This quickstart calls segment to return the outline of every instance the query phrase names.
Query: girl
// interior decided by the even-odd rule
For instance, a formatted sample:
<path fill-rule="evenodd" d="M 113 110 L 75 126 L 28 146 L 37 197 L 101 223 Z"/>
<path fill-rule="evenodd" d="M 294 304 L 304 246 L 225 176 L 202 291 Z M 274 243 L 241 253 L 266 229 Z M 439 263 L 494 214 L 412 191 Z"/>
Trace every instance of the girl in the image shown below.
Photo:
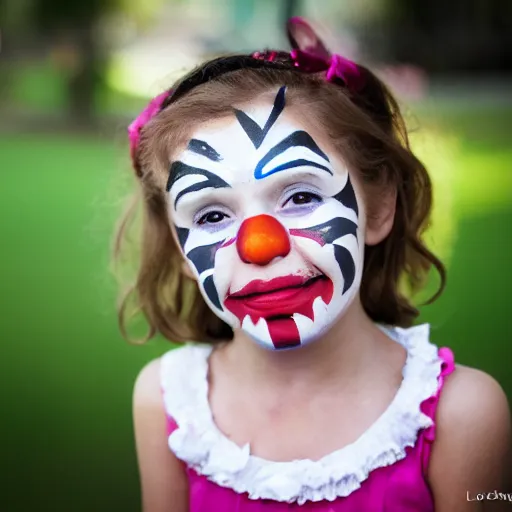
<path fill-rule="evenodd" d="M 222 57 L 203 64 L 153 101 L 129 129 L 133 162 L 142 193 L 144 212 L 141 262 L 134 294 L 154 333 L 185 344 L 143 368 L 133 392 L 135 427 L 144 512 L 277 512 L 295 510 L 322 512 L 448 512 L 480 510 L 482 492 L 503 492 L 510 426 L 507 401 L 499 385 L 485 373 L 454 365 L 452 351 L 431 344 L 428 325 L 410 327 L 418 312 L 402 292 L 405 281 L 416 290 L 432 265 L 439 271 L 444 286 L 444 267 L 420 239 L 431 207 L 431 185 L 424 166 L 411 154 L 398 106 L 382 83 L 366 68 L 329 52 L 306 22 L 295 17 L 288 25 L 291 53 L 271 51 Z"/>

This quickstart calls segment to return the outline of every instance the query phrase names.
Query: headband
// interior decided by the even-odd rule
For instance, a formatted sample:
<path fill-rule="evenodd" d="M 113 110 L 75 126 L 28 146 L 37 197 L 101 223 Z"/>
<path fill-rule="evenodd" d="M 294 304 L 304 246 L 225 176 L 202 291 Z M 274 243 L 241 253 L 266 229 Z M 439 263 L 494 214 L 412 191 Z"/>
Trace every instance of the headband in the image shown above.
<path fill-rule="evenodd" d="M 292 49 L 287 57 L 298 71 L 306 73 L 318 73 L 325 72 L 326 81 L 343 85 L 352 93 L 359 91 L 364 84 L 360 70 L 356 63 L 337 54 L 331 54 L 309 24 L 302 17 L 292 17 L 287 24 L 287 34 Z M 153 98 L 150 102 L 134 121 L 128 126 L 128 134 L 130 145 L 130 153 L 134 166 L 138 171 L 137 156 L 137 151 L 142 130 L 147 123 L 170 103 L 170 98 L 174 91 L 168 90 Z M 254 59 L 267 62 L 275 62 L 282 53 L 275 51 L 265 51 L 261 52 L 255 52 L 250 56 Z"/>

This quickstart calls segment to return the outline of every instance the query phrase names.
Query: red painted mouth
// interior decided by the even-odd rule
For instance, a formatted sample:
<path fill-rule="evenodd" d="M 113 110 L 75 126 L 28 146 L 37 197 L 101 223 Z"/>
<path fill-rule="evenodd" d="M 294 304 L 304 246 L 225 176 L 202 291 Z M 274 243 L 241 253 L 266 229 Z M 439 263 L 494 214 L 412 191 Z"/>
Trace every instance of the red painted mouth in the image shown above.
<path fill-rule="evenodd" d="M 240 290 L 229 294 L 229 298 L 244 298 L 251 295 L 268 293 L 282 290 L 288 288 L 296 288 L 304 285 L 313 278 L 294 275 L 284 276 L 273 279 L 269 281 L 256 280 L 249 283 Z"/>
<path fill-rule="evenodd" d="M 320 296 L 325 303 L 329 304 L 333 295 L 333 283 L 327 276 L 323 275 L 312 278 L 307 278 L 300 276 L 286 276 L 267 281 L 253 281 L 239 291 L 228 295 L 224 302 L 225 307 L 238 318 L 241 323 L 248 314 L 255 325 L 260 318 L 266 319 L 272 340 L 276 348 L 282 348 L 291 346 L 300 345 L 300 337 L 295 322 L 292 318 L 293 313 L 299 313 L 314 321 L 313 306 L 314 300 Z"/>

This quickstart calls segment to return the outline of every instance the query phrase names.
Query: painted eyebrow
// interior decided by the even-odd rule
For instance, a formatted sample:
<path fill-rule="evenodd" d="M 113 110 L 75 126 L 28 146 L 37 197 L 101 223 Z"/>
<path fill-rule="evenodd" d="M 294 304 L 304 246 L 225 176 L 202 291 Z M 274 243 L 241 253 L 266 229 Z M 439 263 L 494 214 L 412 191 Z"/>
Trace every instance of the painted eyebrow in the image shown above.
<path fill-rule="evenodd" d="M 206 188 L 231 188 L 231 186 L 221 178 L 215 174 L 204 169 L 193 167 L 186 164 L 180 161 L 176 161 L 171 164 L 169 172 L 169 176 L 166 187 L 166 191 L 169 192 L 174 184 L 180 179 L 186 176 L 193 175 L 202 176 L 207 179 L 189 186 L 179 192 L 174 201 L 174 207 L 175 209 L 179 199 L 185 194 L 199 191 Z"/>
<path fill-rule="evenodd" d="M 187 149 L 195 153 L 205 157 L 215 162 L 222 160 L 222 159 L 219 153 L 205 141 L 197 139 L 191 139 L 188 144 Z"/>
<path fill-rule="evenodd" d="M 263 169 L 266 164 L 279 155 L 288 149 L 294 147 L 304 147 L 323 158 L 326 162 L 330 162 L 328 157 L 318 146 L 311 136 L 305 131 L 300 130 L 292 133 L 268 151 L 266 155 L 259 161 L 254 171 L 254 177 L 258 180 L 280 171 L 296 167 L 307 165 L 321 169 L 333 175 L 332 170 L 328 167 L 313 161 L 305 159 L 298 159 L 287 162 L 263 174 Z"/>

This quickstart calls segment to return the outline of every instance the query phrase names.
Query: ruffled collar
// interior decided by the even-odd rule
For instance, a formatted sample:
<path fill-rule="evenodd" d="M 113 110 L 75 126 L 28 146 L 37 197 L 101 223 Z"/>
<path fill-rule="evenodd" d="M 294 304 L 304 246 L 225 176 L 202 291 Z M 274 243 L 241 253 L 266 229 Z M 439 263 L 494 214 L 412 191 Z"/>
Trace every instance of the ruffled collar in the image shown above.
<path fill-rule="evenodd" d="M 420 410 L 420 404 L 436 393 L 441 366 L 437 347 L 429 342 L 429 326 L 425 324 L 407 329 L 380 327 L 388 336 L 404 346 L 407 352 L 402 382 L 392 402 L 384 412 L 356 441 L 317 460 L 299 460 L 288 462 L 273 462 L 250 454 L 249 444 L 241 447 L 227 438 L 215 425 L 208 400 L 208 359 L 213 347 L 206 345 L 189 345 L 169 352 L 162 357 L 161 374 L 165 408 L 168 415 L 172 417 L 179 427 L 169 435 L 168 444 L 172 451 L 198 473 L 221 486 L 230 488 L 239 493 L 247 493 L 251 499 L 268 499 L 285 502 L 332 501 L 339 497 L 347 496 L 360 487 L 372 470 L 392 464 L 406 456 L 406 448 L 414 446 L 419 430 L 432 426 L 432 420 Z"/>

